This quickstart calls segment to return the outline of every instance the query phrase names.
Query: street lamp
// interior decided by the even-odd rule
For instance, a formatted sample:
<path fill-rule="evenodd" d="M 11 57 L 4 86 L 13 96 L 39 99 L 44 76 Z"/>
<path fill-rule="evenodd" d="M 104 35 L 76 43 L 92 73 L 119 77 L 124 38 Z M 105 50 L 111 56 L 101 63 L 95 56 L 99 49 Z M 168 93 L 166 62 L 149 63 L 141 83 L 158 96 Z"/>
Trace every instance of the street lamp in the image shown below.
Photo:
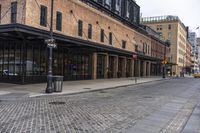
<path fill-rule="evenodd" d="M 47 82 L 46 93 L 51 93 L 53 92 L 52 81 L 52 60 L 53 48 L 56 48 L 55 40 L 53 38 L 53 10 L 54 0 L 51 0 L 51 13 L 50 28 L 50 39 L 46 39 L 45 42 L 46 44 L 47 42 L 47 47 L 49 48 L 49 52 L 48 57 L 49 55 L 48 62 L 48 69 Z"/>
<path fill-rule="evenodd" d="M 166 57 L 166 50 L 168 46 L 169 48 L 170 44 L 170 42 L 171 41 L 167 40 L 164 45 L 164 54 L 163 67 L 163 78 L 166 78 L 166 66 L 167 62 Z"/>
<path fill-rule="evenodd" d="M 164 50 L 164 56 L 163 69 L 163 78 L 166 78 L 166 62 L 165 64 L 166 58 L 166 45 L 165 43 Z"/>

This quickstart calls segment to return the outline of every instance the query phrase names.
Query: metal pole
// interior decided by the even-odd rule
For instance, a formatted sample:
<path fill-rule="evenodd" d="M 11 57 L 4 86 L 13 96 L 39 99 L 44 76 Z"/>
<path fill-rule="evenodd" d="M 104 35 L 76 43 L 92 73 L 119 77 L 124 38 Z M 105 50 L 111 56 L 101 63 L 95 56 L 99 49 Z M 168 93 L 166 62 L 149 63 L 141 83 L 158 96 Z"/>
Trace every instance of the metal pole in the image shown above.
<path fill-rule="evenodd" d="M 164 52 L 164 59 L 163 72 L 163 78 L 167 77 L 166 76 L 166 63 L 165 65 L 166 57 L 166 45 L 165 43 Z"/>
<path fill-rule="evenodd" d="M 185 60 L 186 52 L 183 57 L 183 76 L 184 78 L 185 66 Z"/>
<path fill-rule="evenodd" d="M 48 57 L 49 55 L 48 64 L 48 69 L 47 84 L 46 93 L 52 93 L 53 92 L 52 81 L 52 56 L 53 48 L 51 47 L 49 47 L 49 53 Z M 53 26 L 52 28 L 53 24 L 53 10 L 54 0 L 51 0 L 51 13 L 50 28 L 50 37 L 53 41 Z"/>

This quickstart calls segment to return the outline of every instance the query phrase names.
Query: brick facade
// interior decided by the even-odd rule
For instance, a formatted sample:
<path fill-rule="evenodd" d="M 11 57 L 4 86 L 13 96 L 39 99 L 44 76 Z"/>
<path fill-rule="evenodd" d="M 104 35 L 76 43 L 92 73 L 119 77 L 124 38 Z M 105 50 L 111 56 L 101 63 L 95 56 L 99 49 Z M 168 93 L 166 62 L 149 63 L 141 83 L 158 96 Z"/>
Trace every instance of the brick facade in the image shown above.
<path fill-rule="evenodd" d="M 60 0 L 55 0 L 53 25 L 54 27 L 54 32 L 65 35 L 80 38 L 78 35 L 77 23 L 78 19 L 83 21 L 83 35 L 82 39 L 99 43 L 103 45 L 108 45 L 108 36 L 109 32 L 113 32 L 113 45 L 114 47 L 122 49 L 121 45 L 123 40 L 127 42 L 126 49 L 128 51 L 135 52 L 135 45 L 137 44 L 139 49 L 142 50 L 143 48 L 143 43 L 146 43 L 151 49 L 151 41 L 149 37 L 142 34 L 124 25 L 120 22 L 95 9 L 85 4 L 80 1 L 70 0 L 66 0 L 58 1 Z M 17 18 L 17 23 L 24 24 L 25 19 L 25 25 L 31 26 L 40 29 L 49 30 L 50 20 L 50 1 L 40 0 L 35 1 L 31 1 L 20 0 L 18 3 L 18 9 L 19 14 Z M 40 6 L 42 5 L 46 6 L 48 10 L 47 15 L 47 27 L 40 26 Z M 56 30 L 56 11 L 61 12 L 63 16 L 62 23 L 62 32 Z M 2 20 L 2 24 L 10 24 L 10 10 L 7 14 Z M 3 6 L 2 10 L 8 9 L 10 6 L 10 2 L 7 1 L 9 0 L 5 0 L 0 3 Z M 88 24 L 92 24 L 92 39 L 87 39 L 88 28 Z M 100 42 L 100 30 L 104 28 L 105 36 L 105 42 L 103 43 Z M 151 56 L 151 51 L 147 55 Z M 27 8 L 24 11 L 24 6 Z M 26 15 L 22 17 L 22 14 Z"/>
<path fill-rule="evenodd" d="M 165 42 L 159 41 L 159 39 L 153 39 L 142 27 L 138 26 L 134 26 L 128 25 L 120 21 L 116 18 L 102 11 L 98 10 L 91 5 L 83 2 L 79 0 L 54 0 L 53 25 L 53 32 L 57 35 L 69 38 L 73 38 L 75 40 L 82 41 L 82 43 L 90 43 L 89 47 L 82 46 L 83 49 L 88 49 L 88 55 L 86 51 L 83 54 L 84 57 L 83 62 L 88 61 L 88 64 L 78 65 L 79 60 L 77 59 L 76 67 L 72 68 L 78 71 L 78 67 L 85 71 L 85 66 L 88 66 L 88 69 L 91 69 L 91 76 L 90 71 L 87 73 L 83 72 L 86 75 L 82 75 L 81 76 L 82 72 L 79 72 L 78 78 L 87 76 L 88 78 L 97 79 L 100 73 L 101 77 L 108 78 L 112 77 L 113 78 L 136 76 L 149 76 L 153 73 L 153 75 L 159 75 L 161 72 L 161 67 L 159 62 L 163 61 L 164 53 L 163 54 Z M 30 39 L 36 37 L 40 42 L 44 42 L 45 37 L 41 37 L 44 33 L 47 34 L 50 29 L 50 25 L 51 1 L 41 0 L 18 0 L 17 3 L 17 24 L 21 24 L 30 28 L 39 30 L 43 33 L 37 36 L 37 34 L 31 37 L 30 33 L 26 36 L 22 39 Z M 60 53 L 55 53 L 60 55 L 63 61 L 58 62 L 63 66 L 61 71 L 58 67 L 56 71 L 59 74 L 65 74 L 64 68 L 70 69 L 70 71 L 74 71 L 70 67 L 73 61 L 64 59 L 65 52 Z M 70 43 L 69 47 L 64 45 L 69 43 L 62 40 L 60 45 L 58 42 L 60 52 L 65 48 L 67 52 L 72 46 L 74 52 L 79 49 L 80 44 Z M 47 7 L 47 26 L 40 26 L 41 5 Z M 1 0 L 0 5 L 2 5 L 2 15 L 7 11 L 5 10 L 10 8 L 12 2 L 17 0 Z M 56 30 L 56 16 L 57 12 L 62 13 L 62 27 L 61 31 Z M 10 16 L 11 12 L 9 9 L 5 17 L 2 18 L 2 22 L 0 26 L 9 25 L 10 23 Z M 78 36 L 78 22 L 80 19 L 83 23 L 83 37 Z M 90 40 L 88 37 L 88 26 L 90 23 L 92 26 L 92 37 Z M 105 55 L 105 59 L 100 63 L 98 62 L 98 58 L 101 54 Z M 104 42 L 102 42 L 100 37 L 102 28 L 104 31 Z M 109 44 L 109 34 L 112 33 L 112 45 Z M 159 66 L 157 72 L 152 72 L 152 64 L 156 70 L 158 64 Z M 104 66 L 102 70 L 99 70 L 99 66 L 102 62 Z M 139 55 L 137 59 L 133 59 L 133 54 Z M 76 74 L 77 72 L 72 72 L 72 79 L 76 79 L 73 74 Z M 122 47 L 123 40 L 126 43 L 125 48 Z M 57 67 L 57 59 L 53 59 Z M 38 69 L 31 68 L 33 72 Z M 24 56 L 28 56 L 31 54 L 24 54 Z M 77 58 L 81 57 L 77 53 Z M 65 63 L 71 63 L 66 66 Z M 111 70 L 110 66 L 111 64 L 113 68 Z M 91 44 L 95 46 L 96 44 L 96 47 L 91 46 Z M 112 49 L 116 50 L 113 53 Z M 101 48 L 108 48 L 105 50 Z M 24 69 L 28 69 L 25 66 Z M 40 73 L 39 71 L 34 73 Z M 126 54 L 121 54 L 124 52 Z M 34 46 L 31 47 L 34 49 Z M 35 43 L 37 43 L 35 39 Z M 26 57 L 22 59 L 26 59 Z"/>
<path fill-rule="evenodd" d="M 12 2 L 16 2 L 16 0 L 2 0 L 0 1 L 1 9 L 1 24 L 10 24 L 11 22 L 11 4 Z M 17 23 L 24 24 L 25 24 L 26 18 L 26 2 L 28 1 L 24 0 L 17 0 Z"/>

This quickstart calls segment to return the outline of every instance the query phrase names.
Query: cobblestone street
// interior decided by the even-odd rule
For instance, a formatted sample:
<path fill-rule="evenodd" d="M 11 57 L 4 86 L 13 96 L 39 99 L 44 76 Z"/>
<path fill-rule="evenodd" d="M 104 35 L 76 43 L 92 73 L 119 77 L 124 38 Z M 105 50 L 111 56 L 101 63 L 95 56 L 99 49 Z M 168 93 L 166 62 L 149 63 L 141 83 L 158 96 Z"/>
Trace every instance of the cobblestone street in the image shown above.
<path fill-rule="evenodd" d="M 0 132 L 3 133 L 79 133 L 96 133 L 100 132 L 105 133 L 121 132 L 140 133 L 151 132 L 149 133 L 164 132 L 181 132 L 185 126 L 196 105 L 199 103 L 200 85 L 199 79 L 188 78 L 171 79 L 141 84 L 132 86 L 86 93 L 72 95 L 52 96 L 46 96 L 34 98 L 28 98 L 25 93 L 13 93 L 0 96 Z"/>

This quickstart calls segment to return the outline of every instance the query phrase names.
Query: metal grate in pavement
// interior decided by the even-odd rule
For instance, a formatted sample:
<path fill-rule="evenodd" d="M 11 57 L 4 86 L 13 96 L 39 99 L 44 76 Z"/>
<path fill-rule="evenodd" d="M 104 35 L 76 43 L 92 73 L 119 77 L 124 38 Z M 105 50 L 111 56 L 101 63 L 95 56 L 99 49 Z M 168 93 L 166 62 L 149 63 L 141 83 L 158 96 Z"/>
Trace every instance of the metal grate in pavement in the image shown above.
<path fill-rule="evenodd" d="M 49 104 L 56 105 L 61 105 L 65 104 L 65 102 L 59 101 L 55 101 L 53 102 L 49 102 Z"/>

